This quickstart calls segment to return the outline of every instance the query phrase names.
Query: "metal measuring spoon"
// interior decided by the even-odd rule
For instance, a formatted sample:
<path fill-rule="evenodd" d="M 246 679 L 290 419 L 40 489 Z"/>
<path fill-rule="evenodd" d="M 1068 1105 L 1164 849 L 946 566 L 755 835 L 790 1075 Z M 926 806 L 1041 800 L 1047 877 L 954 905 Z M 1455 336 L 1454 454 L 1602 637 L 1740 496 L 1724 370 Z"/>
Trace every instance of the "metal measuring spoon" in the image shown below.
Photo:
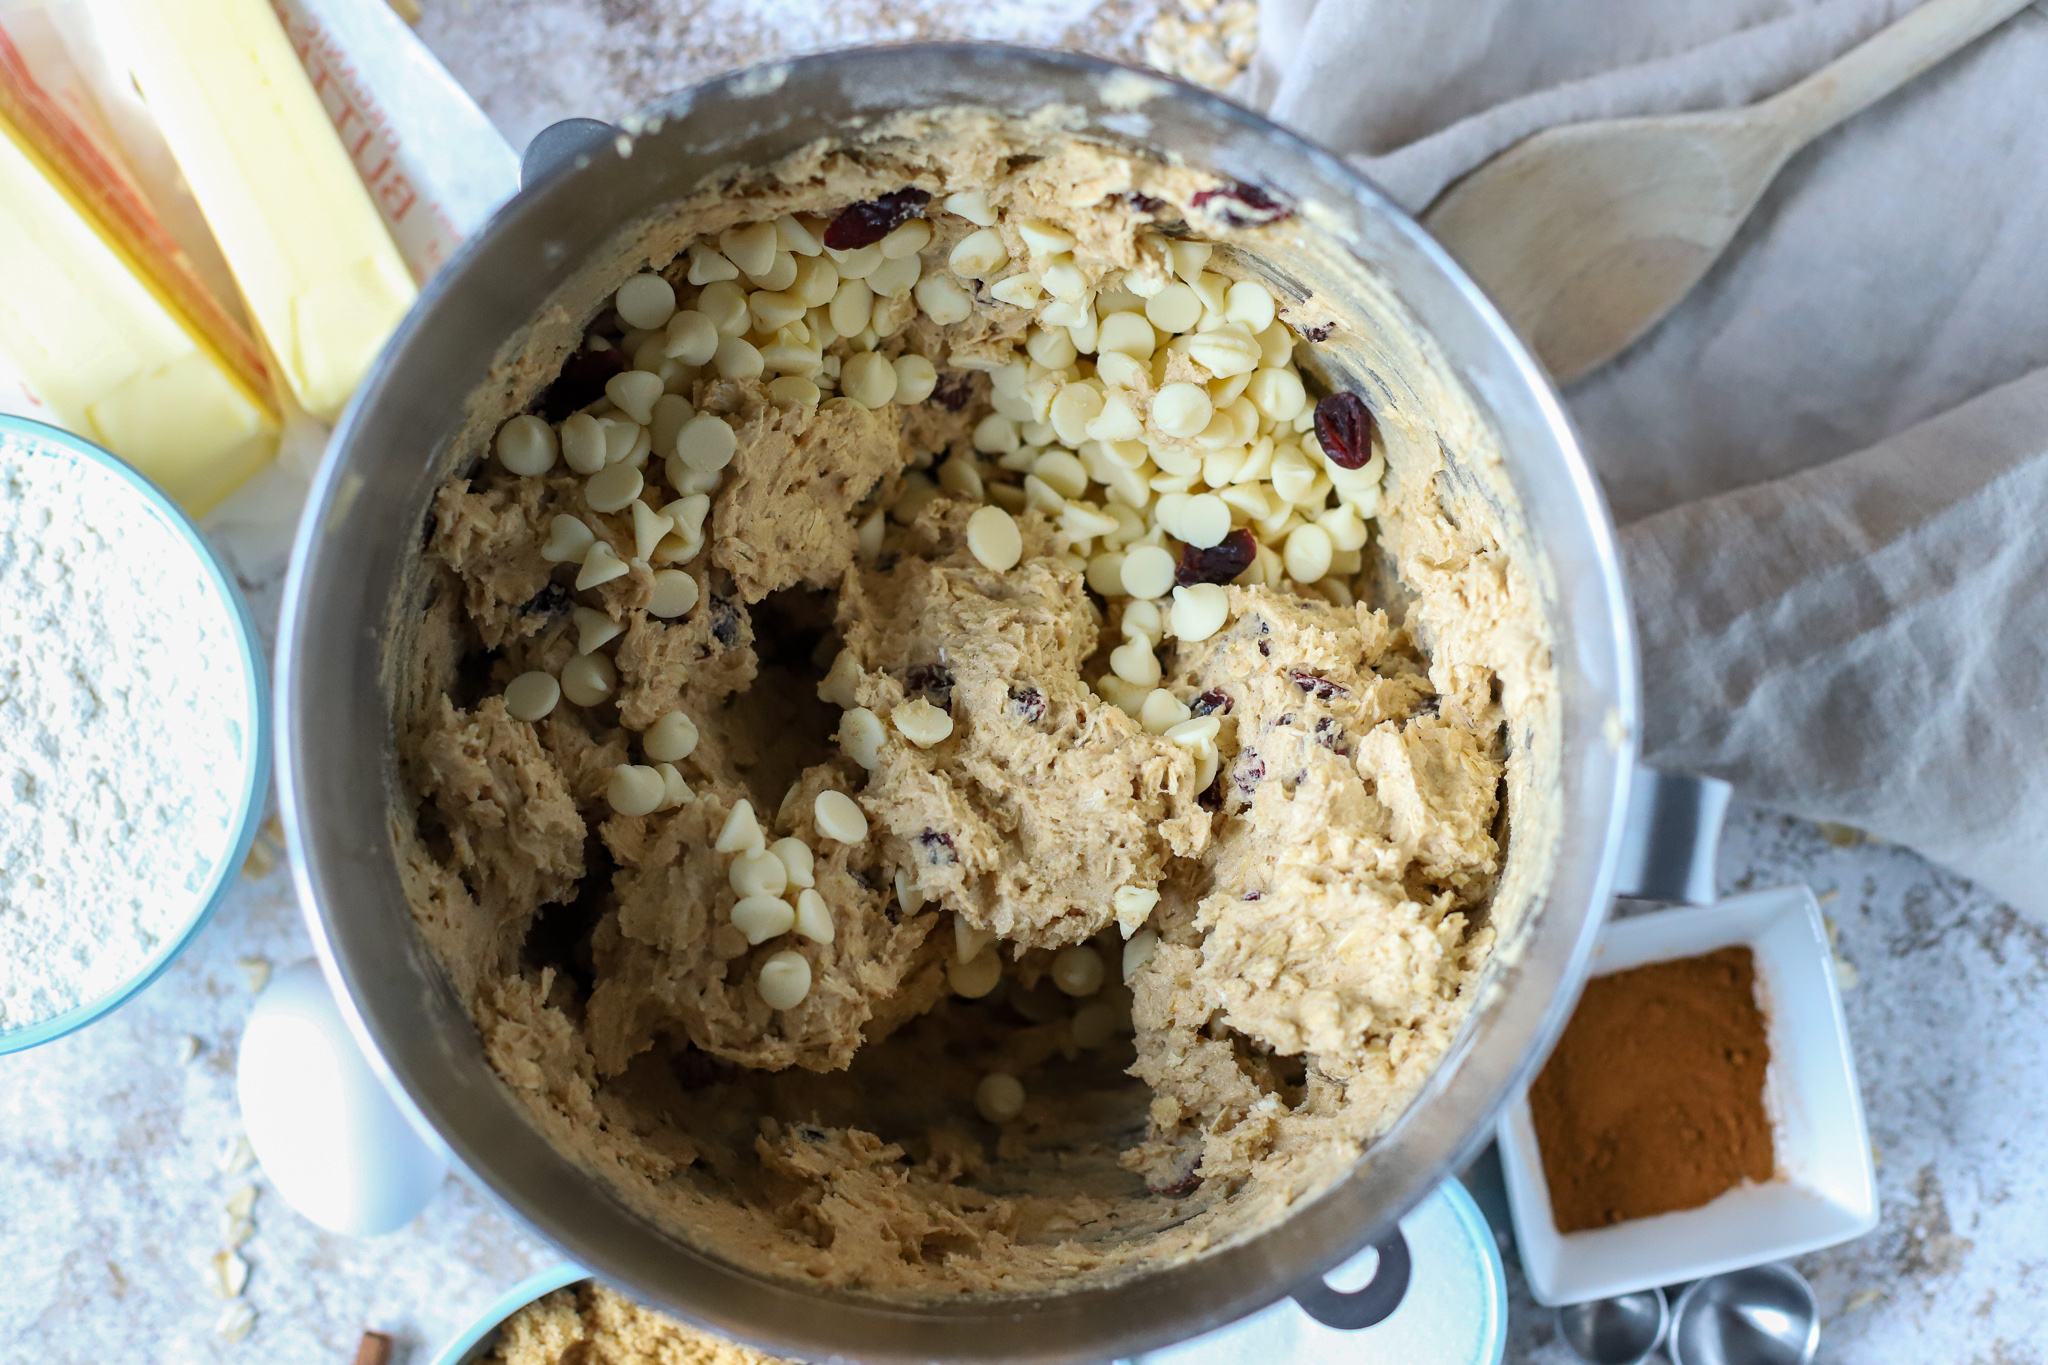
<path fill-rule="evenodd" d="M 1673 1318 L 1670 1349 L 1675 1365 L 1808 1365 L 1818 1349 L 1820 1325 L 1817 1301 L 1808 1283 L 1794 1270 L 1783 1264 L 1767 1264 L 1714 1276 L 1694 1283 L 1680 1296 Z"/>
<path fill-rule="evenodd" d="M 1638 1365 L 1655 1350 L 1670 1320 L 1670 1309 L 1663 1291 L 1655 1287 L 1610 1298 L 1563 1306 L 1555 1310 L 1558 1333 L 1580 1358 L 1594 1365 Z"/>

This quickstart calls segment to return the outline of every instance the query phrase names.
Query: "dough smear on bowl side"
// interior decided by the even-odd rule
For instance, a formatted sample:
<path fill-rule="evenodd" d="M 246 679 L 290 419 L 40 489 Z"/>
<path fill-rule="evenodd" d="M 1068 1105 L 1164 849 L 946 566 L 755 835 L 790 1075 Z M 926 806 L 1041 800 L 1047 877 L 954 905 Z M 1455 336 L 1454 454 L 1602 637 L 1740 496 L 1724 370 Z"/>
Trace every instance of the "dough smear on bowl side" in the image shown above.
<path fill-rule="evenodd" d="M 1371 331 L 1269 265 L 1313 250 L 1314 229 L 1261 191 L 1033 126 L 956 111 L 915 117 L 706 189 L 592 267 L 599 304 L 556 308 L 515 344 L 472 409 L 470 455 L 434 499 L 398 732 L 413 808 L 397 823 L 413 907 L 505 1078 L 549 1138 L 692 1243 L 761 1272 L 891 1297 L 1035 1293 L 1129 1274 L 1250 1235 L 1332 1182 L 1397 1117 L 1453 1041 L 1495 942 L 1543 872 L 1518 870 L 1531 755 L 1554 744 L 1548 650 L 1533 589 L 1449 452 L 1487 439 L 1442 396 L 1322 363 Z"/>

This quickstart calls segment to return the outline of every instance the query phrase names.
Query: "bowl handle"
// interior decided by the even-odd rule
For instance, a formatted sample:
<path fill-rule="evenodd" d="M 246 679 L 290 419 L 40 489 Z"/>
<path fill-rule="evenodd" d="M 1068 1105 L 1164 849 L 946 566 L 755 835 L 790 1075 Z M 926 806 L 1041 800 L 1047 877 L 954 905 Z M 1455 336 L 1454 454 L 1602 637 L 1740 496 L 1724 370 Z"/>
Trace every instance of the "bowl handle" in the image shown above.
<path fill-rule="evenodd" d="M 528 187 L 577 155 L 588 153 L 617 135 L 619 130 L 606 122 L 588 118 L 573 118 L 555 122 L 533 136 L 521 157 L 520 174 L 521 189 Z"/>
<path fill-rule="evenodd" d="M 1357 1291 L 1338 1291 L 1317 1277 L 1290 1291 L 1294 1302 L 1313 1319 L 1327 1327 L 1347 1331 L 1368 1328 L 1385 1320 L 1401 1305 L 1411 1279 L 1412 1259 L 1404 1234 L 1397 1226 L 1387 1237 L 1373 1244 L 1379 1256 L 1372 1280 Z"/>
<path fill-rule="evenodd" d="M 1714 861 L 1733 787 L 1721 779 L 1677 775 L 1638 766 L 1633 781 L 1614 891 L 1619 897 L 1707 905 L 1715 900 Z"/>

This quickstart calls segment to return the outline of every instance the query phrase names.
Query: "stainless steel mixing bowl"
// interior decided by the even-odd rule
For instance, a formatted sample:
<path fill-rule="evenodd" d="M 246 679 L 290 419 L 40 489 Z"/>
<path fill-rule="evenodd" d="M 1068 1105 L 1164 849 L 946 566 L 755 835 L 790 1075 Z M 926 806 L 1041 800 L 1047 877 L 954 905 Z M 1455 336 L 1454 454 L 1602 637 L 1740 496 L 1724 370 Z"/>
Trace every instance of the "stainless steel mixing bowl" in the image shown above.
<path fill-rule="evenodd" d="M 1126 1355 L 1214 1328 L 1307 1284 L 1378 1236 L 1488 1138 L 1496 1109 L 1547 1051 L 1573 1003 L 1624 852 L 1638 706 L 1634 648 L 1611 522 L 1550 383 L 1484 296 L 1416 224 L 1339 159 L 1216 95 L 1078 55 L 982 45 L 920 45 L 820 55 L 715 80 L 663 103 L 623 156 L 604 143 L 528 185 L 435 277 L 341 422 L 302 523 L 280 641 L 281 789 L 303 900 L 322 959 L 367 1050 L 459 1165 L 565 1254 L 627 1289 L 712 1329 L 810 1359 L 1082 1362 Z M 816 138 L 844 134 L 892 111 L 966 104 L 1022 114 L 1057 103 L 1077 112 L 1077 132 L 1154 150 L 1320 207 L 1325 228 L 1381 278 L 1440 348 L 1498 437 L 1540 566 L 1563 703 L 1556 853 L 1545 896 L 1496 956 L 1492 980 L 1426 1091 L 1341 1183 L 1258 1237 L 1118 1284 L 1027 1300 L 907 1307 L 806 1290 L 738 1271 L 662 1233 L 548 1144 L 492 1073 L 470 1021 L 415 931 L 396 870 L 389 820 L 396 780 L 383 636 L 404 566 L 418 555 L 427 505 L 455 457 L 450 444 L 495 352 L 621 227 L 679 198 L 719 166 L 766 164 Z"/>

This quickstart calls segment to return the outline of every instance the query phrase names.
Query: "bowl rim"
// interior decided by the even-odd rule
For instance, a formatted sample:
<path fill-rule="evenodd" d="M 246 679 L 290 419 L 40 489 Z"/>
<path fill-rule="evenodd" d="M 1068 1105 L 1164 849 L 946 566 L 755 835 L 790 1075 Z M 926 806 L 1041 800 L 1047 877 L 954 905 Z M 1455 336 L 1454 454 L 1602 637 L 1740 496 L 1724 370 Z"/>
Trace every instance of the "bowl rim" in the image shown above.
<path fill-rule="evenodd" d="M 228 572 L 192 517 L 146 475 L 115 454 L 85 438 L 43 421 L 0 413 L 0 435 L 12 434 L 58 449 L 110 472 L 126 484 L 191 548 L 227 614 L 238 647 L 246 710 L 241 719 L 245 732 L 243 773 L 233 831 L 189 920 L 178 933 L 166 939 L 136 973 L 106 995 L 18 1029 L 0 1031 L 0 1055 L 24 1051 L 70 1034 L 107 1016 L 152 984 L 197 936 L 232 889 L 249 852 L 264 811 L 272 760 L 271 689 L 254 619 L 233 575 Z"/>

